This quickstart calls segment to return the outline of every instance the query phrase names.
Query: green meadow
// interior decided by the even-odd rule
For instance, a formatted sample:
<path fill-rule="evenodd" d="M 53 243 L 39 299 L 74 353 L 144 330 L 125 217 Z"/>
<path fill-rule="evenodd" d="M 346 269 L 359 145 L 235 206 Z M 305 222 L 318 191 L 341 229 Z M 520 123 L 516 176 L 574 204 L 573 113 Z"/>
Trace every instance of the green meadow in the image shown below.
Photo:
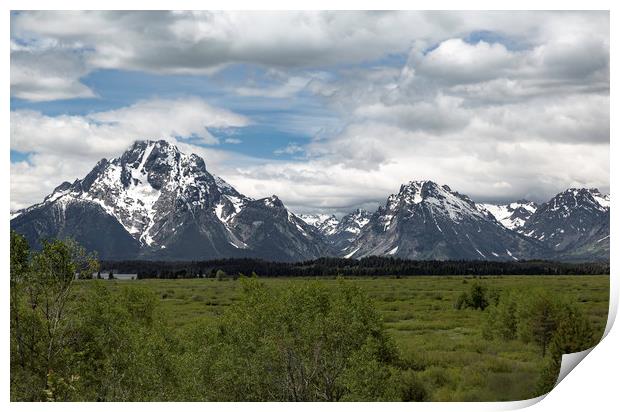
<path fill-rule="evenodd" d="M 577 305 L 589 320 L 594 332 L 595 341 L 599 341 L 606 326 L 609 292 L 609 276 L 529 276 L 471 277 L 444 276 L 440 277 L 352 278 L 344 281 L 360 288 L 369 296 L 382 317 L 388 332 L 393 338 L 409 368 L 413 369 L 428 391 L 429 401 L 502 401 L 526 399 L 539 395 L 536 391 L 536 383 L 544 367 L 544 361 L 539 348 L 533 343 L 525 343 L 518 339 L 506 340 L 485 337 L 483 331 L 489 311 L 469 309 L 457 310 L 454 305 L 460 294 L 469 290 L 473 283 L 484 285 L 487 289 L 501 294 L 510 291 L 527 294 L 531 291 L 542 289 L 554 296 L 565 299 Z M 223 315 L 229 306 L 239 299 L 242 292 L 241 282 L 226 278 L 222 280 L 206 279 L 104 281 L 106 287 L 113 289 L 140 287 L 152 290 L 160 301 L 156 308 L 157 316 L 180 333 L 199 322 L 214 322 Z M 315 280 L 327 288 L 337 288 L 338 280 L 330 278 L 260 278 L 259 281 L 272 291 Z M 79 287 L 89 287 L 90 281 L 79 281 Z"/>

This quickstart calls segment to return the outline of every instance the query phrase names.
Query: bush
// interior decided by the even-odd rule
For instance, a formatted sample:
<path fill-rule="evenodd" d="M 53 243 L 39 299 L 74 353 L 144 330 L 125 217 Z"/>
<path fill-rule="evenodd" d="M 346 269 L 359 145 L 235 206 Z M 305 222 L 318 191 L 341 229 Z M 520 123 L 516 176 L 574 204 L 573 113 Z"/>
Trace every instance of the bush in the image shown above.
<path fill-rule="evenodd" d="M 205 356 L 205 386 L 209 398 L 221 401 L 277 401 L 388 400 L 396 396 L 388 383 L 390 373 L 389 364 L 397 358 L 396 348 L 384 329 L 382 320 L 370 301 L 359 289 L 346 285 L 343 280 L 336 291 L 330 291 L 314 282 L 275 292 L 267 289 L 256 279 L 242 279 L 243 298 L 234 303 L 217 324 L 212 335 L 207 335 L 203 347 L 210 348 Z"/>
<path fill-rule="evenodd" d="M 411 370 L 407 370 L 400 375 L 397 383 L 400 390 L 400 398 L 402 401 L 413 402 L 411 401 L 420 402 L 429 401 L 430 397 L 429 390 L 424 382 L 419 378 L 418 374 Z"/>
<path fill-rule="evenodd" d="M 483 337 L 490 339 L 496 337 L 506 340 L 510 340 L 518 338 L 524 342 L 533 342 L 540 348 L 542 357 L 546 359 L 537 383 L 537 393 L 541 395 L 550 391 L 555 384 L 560 370 L 562 354 L 582 351 L 591 347 L 595 344 L 593 330 L 587 318 L 578 306 L 566 300 L 550 295 L 547 291 L 539 289 L 518 294 L 513 292 L 502 295 L 496 306 L 492 306 L 488 313 L 487 319 L 483 328 Z"/>
<path fill-rule="evenodd" d="M 221 281 L 225 279 L 226 277 L 226 272 L 220 269 L 219 268 L 216 272 L 215 276 L 216 280 Z"/>
<path fill-rule="evenodd" d="M 514 340 L 517 336 L 518 323 L 517 314 L 517 308 L 519 297 L 514 293 L 509 292 L 496 300 L 496 304 L 490 306 L 485 324 L 483 326 L 483 337 L 488 338 L 499 337 L 505 340 Z"/>
<path fill-rule="evenodd" d="M 463 292 L 459 295 L 455 304 L 455 308 L 459 310 L 469 308 L 484 310 L 489 304 L 489 300 L 487 296 L 487 288 L 479 283 L 475 283 L 470 286 L 469 293 Z"/>
<path fill-rule="evenodd" d="M 470 298 L 468 293 L 466 292 L 462 292 L 458 297 L 454 305 L 455 309 L 460 310 L 465 309 L 472 306 Z"/>
<path fill-rule="evenodd" d="M 587 349 L 595 345 L 594 334 L 593 330 L 587 318 L 579 308 L 574 304 L 563 302 L 561 305 L 561 309 L 558 314 L 558 327 L 553 333 L 549 346 L 549 358 L 545 361 L 545 366 L 537 384 L 537 389 L 540 394 L 547 393 L 553 388 L 558 377 L 561 365 L 561 358 L 563 354 L 579 352 Z"/>
<path fill-rule="evenodd" d="M 560 307 L 555 299 L 549 293 L 544 290 L 535 290 L 521 296 L 517 309 L 517 315 L 518 319 L 517 332 L 520 339 L 525 342 L 533 342 L 540 347 L 542 357 L 546 355 L 547 349 L 553 334 L 558 326 Z"/>

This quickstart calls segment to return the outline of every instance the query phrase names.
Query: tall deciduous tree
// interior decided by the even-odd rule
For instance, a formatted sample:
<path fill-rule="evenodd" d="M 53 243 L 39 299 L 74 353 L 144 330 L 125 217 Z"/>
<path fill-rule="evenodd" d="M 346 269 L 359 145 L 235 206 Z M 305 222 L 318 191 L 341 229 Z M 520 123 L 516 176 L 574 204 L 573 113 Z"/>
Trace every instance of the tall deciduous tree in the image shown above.
<path fill-rule="evenodd" d="M 94 256 L 88 254 L 74 241 L 44 241 L 42 251 L 30 252 L 23 237 L 12 232 L 11 237 L 11 284 L 12 292 L 11 365 L 15 367 L 15 376 L 20 378 L 29 389 L 28 400 L 55 399 L 59 392 L 71 386 L 71 377 L 63 374 L 70 367 L 64 356 L 71 336 L 69 332 L 72 306 L 71 287 L 78 273 L 95 273 L 98 264 Z"/>

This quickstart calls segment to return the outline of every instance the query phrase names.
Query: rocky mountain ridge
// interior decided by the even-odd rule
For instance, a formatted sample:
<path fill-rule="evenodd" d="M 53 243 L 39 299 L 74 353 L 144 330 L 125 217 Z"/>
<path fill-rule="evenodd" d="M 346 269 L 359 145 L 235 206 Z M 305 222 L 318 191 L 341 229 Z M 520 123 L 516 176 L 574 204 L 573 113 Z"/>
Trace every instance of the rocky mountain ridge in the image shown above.
<path fill-rule="evenodd" d="M 413 259 L 514 260 L 530 259 L 609 260 L 609 221 L 610 197 L 594 189 L 568 189 L 542 204 L 522 200 L 500 205 L 477 203 L 465 195 L 431 181 L 411 181 L 404 185 L 373 213 L 359 208 L 338 219 L 332 215 L 293 214 L 276 195 L 255 200 L 240 193 L 223 179 L 209 173 L 203 159 L 194 154 L 184 154 L 167 141 L 137 141 L 119 157 L 109 160 L 103 159 L 82 179 L 62 183 L 40 203 L 11 214 L 11 228 L 23 233 L 35 247 L 45 238 L 72 237 L 106 259 L 138 259 L 182 260 L 248 257 L 270 260 L 295 261 L 330 256 L 353 258 L 376 255 Z"/>

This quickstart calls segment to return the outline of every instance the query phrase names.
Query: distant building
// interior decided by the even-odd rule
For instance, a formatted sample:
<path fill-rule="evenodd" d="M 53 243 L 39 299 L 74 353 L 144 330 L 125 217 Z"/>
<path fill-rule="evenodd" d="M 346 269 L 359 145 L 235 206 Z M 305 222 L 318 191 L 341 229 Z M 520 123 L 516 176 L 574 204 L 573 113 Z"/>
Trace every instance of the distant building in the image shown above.
<path fill-rule="evenodd" d="M 123 280 L 133 280 L 137 279 L 137 274 L 114 273 L 113 274 L 114 279 Z"/>
<path fill-rule="evenodd" d="M 139 276 L 135 273 L 116 273 L 112 272 L 112 279 L 125 280 L 136 280 Z M 92 278 L 95 279 L 99 278 L 105 280 L 110 279 L 110 271 L 106 271 L 108 272 L 95 272 L 92 274 Z M 76 279 L 78 275 L 76 273 Z"/>

